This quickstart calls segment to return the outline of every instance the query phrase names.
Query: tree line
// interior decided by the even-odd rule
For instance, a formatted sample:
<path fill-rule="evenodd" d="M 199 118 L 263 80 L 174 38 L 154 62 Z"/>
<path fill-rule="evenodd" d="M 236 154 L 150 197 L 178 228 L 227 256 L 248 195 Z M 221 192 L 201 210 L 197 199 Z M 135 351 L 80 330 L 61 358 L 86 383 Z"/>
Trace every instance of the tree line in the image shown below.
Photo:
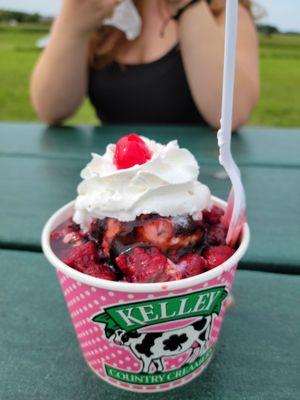
<path fill-rule="evenodd" d="M 38 23 L 43 21 L 43 18 L 40 14 L 36 13 L 28 13 L 16 11 L 4 10 L 0 10 L 0 22 L 8 22 L 15 21 L 21 23 Z"/>

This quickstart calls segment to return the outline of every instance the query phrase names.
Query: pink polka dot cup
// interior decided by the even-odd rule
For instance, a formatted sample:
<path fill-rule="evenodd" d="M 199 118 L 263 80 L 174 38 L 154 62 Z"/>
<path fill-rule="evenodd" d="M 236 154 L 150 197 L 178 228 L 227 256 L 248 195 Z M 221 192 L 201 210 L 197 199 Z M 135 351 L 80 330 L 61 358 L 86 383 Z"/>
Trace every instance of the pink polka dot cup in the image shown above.
<path fill-rule="evenodd" d="M 232 257 L 219 266 L 205 273 L 186 279 L 170 282 L 137 284 L 104 280 L 86 275 L 71 268 L 58 259 L 50 248 L 50 233 L 73 214 L 73 201 L 57 211 L 45 225 L 42 236 L 42 245 L 45 255 L 51 264 L 56 268 L 58 277 L 84 357 L 90 368 L 105 381 L 117 387 L 136 392 L 158 392 L 168 390 L 183 385 L 202 373 L 211 360 L 217 342 L 238 263 L 248 247 L 250 236 L 248 225 L 244 224 L 241 244 Z M 217 206 L 225 207 L 226 203 L 216 198 L 212 198 Z"/>

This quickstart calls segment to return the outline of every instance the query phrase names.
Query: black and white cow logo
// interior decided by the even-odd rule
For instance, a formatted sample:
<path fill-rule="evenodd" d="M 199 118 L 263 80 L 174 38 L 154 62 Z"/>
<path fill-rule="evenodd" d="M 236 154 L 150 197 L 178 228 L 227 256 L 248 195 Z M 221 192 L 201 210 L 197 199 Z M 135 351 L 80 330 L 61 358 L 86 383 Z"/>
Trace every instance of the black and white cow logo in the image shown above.
<path fill-rule="evenodd" d="M 185 363 L 191 363 L 206 351 L 207 342 L 209 339 L 212 321 L 212 315 L 208 316 L 203 316 L 195 322 L 185 327 L 164 332 L 154 332 L 140 333 L 136 331 L 127 333 L 121 329 L 116 330 L 114 334 L 111 338 L 115 344 L 129 347 L 135 357 L 142 361 L 143 366 L 141 372 L 143 373 L 160 372 L 164 371 L 164 367 L 162 359 L 164 357 L 176 356 L 189 351 L 189 355 Z M 155 367 L 151 370 L 152 365 Z"/>

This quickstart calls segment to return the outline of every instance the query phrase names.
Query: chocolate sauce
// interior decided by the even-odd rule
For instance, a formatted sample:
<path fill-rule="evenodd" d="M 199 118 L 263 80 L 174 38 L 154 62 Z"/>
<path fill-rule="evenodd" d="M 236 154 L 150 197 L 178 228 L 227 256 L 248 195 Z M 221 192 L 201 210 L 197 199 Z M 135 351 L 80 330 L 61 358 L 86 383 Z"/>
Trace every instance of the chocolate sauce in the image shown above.
<path fill-rule="evenodd" d="M 198 248 L 202 250 L 205 246 L 203 244 L 204 228 L 201 222 L 195 221 L 189 214 L 177 217 L 169 218 L 165 217 L 165 219 L 172 223 L 174 233 L 174 237 L 177 237 L 183 240 L 187 239 L 188 240 L 190 236 L 194 235 L 200 239 L 190 243 L 186 246 L 172 246 L 168 249 L 160 249 L 162 253 L 174 261 L 178 261 L 182 256 L 188 253 L 198 252 Z M 154 221 L 159 218 L 164 220 L 164 218 L 156 214 L 148 214 L 146 215 L 142 215 L 134 221 L 126 222 L 122 222 L 122 231 L 114 237 L 111 247 L 111 260 L 113 260 L 121 254 L 129 252 L 136 247 L 140 247 L 149 248 L 153 246 L 156 247 L 160 247 L 156 244 L 141 241 L 138 232 L 138 228 L 142 227 L 149 221 Z"/>
<path fill-rule="evenodd" d="M 105 232 L 107 221 L 106 217 L 105 219 L 99 220 L 101 219 L 95 219 L 92 221 L 88 236 L 89 236 L 89 239 L 93 241 L 98 245 L 99 245 L 102 243 L 104 234 Z"/>

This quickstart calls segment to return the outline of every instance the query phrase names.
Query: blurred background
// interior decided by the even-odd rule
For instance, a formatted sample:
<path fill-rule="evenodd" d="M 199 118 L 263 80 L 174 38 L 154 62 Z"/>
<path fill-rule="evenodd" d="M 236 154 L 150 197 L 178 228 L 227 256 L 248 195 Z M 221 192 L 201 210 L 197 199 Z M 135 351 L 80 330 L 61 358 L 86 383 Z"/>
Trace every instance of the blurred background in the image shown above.
<path fill-rule="evenodd" d="M 259 35 L 260 49 L 261 79 L 261 98 L 259 104 L 250 121 L 250 125 L 289 127 L 300 127 L 300 114 L 299 110 L 300 98 L 300 0 L 258 0 L 260 18 L 256 22 Z M 0 121 L 36 121 L 37 117 L 31 107 L 28 90 L 30 74 L 34 64 L 46 42 L 52 19 L 57 14 L 60 7 L 61 0 L 0 0 L 0 73 L 1 77 L 0 96 Z M 69 120 L 67 124 L 80 123 L 99 124 L 90 105 L 87 100 L 73 119 Z"/>

